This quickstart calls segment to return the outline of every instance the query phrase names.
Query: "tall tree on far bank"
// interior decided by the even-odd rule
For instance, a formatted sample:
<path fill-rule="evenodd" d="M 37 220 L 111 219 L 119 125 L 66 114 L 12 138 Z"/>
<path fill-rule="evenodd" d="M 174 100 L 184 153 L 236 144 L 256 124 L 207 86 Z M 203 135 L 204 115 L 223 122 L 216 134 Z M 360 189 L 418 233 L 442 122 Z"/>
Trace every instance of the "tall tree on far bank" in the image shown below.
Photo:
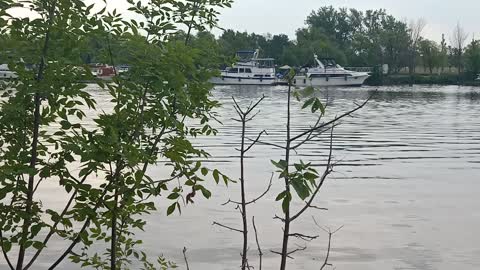
<path fill-rule="evenodd" d="M 438 45 L 435 41 L 424 39 L 419 42 L 419 50 L 423 65 L 425 70 L 428 68 L 430 74 L 433 74 L 433 70 L 440 65 L 441 61 L 440 59 L 441 57 L 441 52 Z"/>
<path fill-rule="evenodd" d="M 468 37 L 468 35 L 460 24 L 461 23 L 457 23 L 452 33 L 451 40 L 451 45 L 453 50 L 454 58 L 454 63 L 457 68 L 459 75 L 463 70 L 464 65 L 463 60 L 463 55 L 464 51 L 465 43 Z"/>
<path fill-rule="evenodd" d="M 467 47 L 465 51 L 465 55 L 466 69 L 470 76 L 474 79 L 480 74 L 480 41 L 478 40 L 473 39 L 471 43 Z"/>
<path fill-rule="evenodd" d="M 445 72 L 444 71 L 445 66 L 448 65 L 448 49 L 445 37 L 445 34 L 442 34 L 442 39 L 440 45 L 440 60 L 439 58 L 440 63 L 441 73 Z"/>
<path fill-rule="evenodd" d="M 409 24 L 410 42 L 410 48 L 409 57 L 410 55 L 409 71 L 411 78 L 411 83 L 409 84 L 413 85 L 415 69 L 416 65 L 416 60 L 418 45 L 422 37 L 422 33 L 427 23 L 426 23 L 425 19 L 421 18 L 420 18 L 415 21 L 412 20 Z"/>

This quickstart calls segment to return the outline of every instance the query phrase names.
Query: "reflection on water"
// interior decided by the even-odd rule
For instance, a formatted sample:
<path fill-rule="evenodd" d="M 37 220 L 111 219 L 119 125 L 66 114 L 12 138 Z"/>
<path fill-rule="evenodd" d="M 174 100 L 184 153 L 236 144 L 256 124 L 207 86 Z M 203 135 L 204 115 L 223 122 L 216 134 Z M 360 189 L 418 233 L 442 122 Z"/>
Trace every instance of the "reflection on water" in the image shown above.
<path fill-rule="evenodd" d="M 293 231 L 320 235 L 319 240 L 307 243 L 308 249 L 290 261 L 290 269 L 318 269 L 324 257 L 327 237 L 315 227 L 311 219 L 312 214 L 324 225 L 334 227 L 346 225 L 334 238 L 331 261 L 339 269 L 479 269 L 480 265 L 480 201 L 478 194 L 480 187 L 480 89 L 464 87 L 382 87 L 366 108 L 352 118 L 344 119 L 342 126 L 336 128 L 334 154 L 339 164 L 317 200 L 316 205 L 329 208 L 327 212 L 312 211 L 294 225 Z M 196 205 L 185 209 L 182 216 L 165 218 L 165 210 L 151 216 L 148 231 L 143 236 L 150 254 L 162 254 L 178 262 L 183 262 L 181 250 L 188 246 L 191 269 L 208 270 L 238 269 L 240 260 L 241 235 L 212 226 L 214 220 L 235 227 L 240 227 L 240 217 L 235 209 L 219 206 L 230 198 L 237 198 L 238 187 L 211 186 L 214 196 L 210 201 L 198 201 Z M 231 99 L 232 95 L 244 106 L 265 94 L 266 98 L 260 107 L 261 112 L 247 130 L 248 136 L 254 137 L 264 128 L 269 134 L 265 139 L 271 142 L 282 143 L 286 111 L 286 87 L 219 87 L 213 95 L 225 105 L 218 111 L 223 124 L 217 137 L 199 138 L 194 142 L 213 154 L 208 166 L 215 166 L 233 177 L 238 177 L 237 154 L 233 149 L 239 144 L 239 124 L 228 119 L 235 117 Z M 256 215 L 262 248 L 266 251 L 280 248 L 281 224 L 271 218 L 282 211 L 275 201 L 276 194 L 280 189 L 280 182 L 275 182 L 272 191 L 263 201 L 251 206 L 249 214 Z M 264 190 L 273 169 L 269 160 L 281 158 L 282 152 L 267 146 L 257 146 L 249 155 L 247 162 L 248 195 L 252 198 Z M 359 102 L 369 96 L 374 88 L 325 89 L 322 94 L 328 98 L 328 115 L 333 116 L 352 107 L 354 102 Z M 294 158 L 312 161 L 316 165 L 324 165 L 328 147 L 327 139 L 320 138 L 300 150 Z M 299 110 L 300 104 L 294 104 L 293 131 L 299 132 L 316 119 L 310 113 Z M 264 270 L 277 269 L 279 260 L 276 255 L 266 252 L 264 259 Z M 256 246 L 253 236 L 250 240 L 250 264 L 257 265 Z M 292 247 L 296 244 L 305 245 L 302 241 L 292 240 Z M 101 98 L 101 93 L 92 90 L 93 95 Z M 51 260 L 47 256 L 41 259 L 47 263 Z M 65 264 L 63 269 L 73 269 Z"/>

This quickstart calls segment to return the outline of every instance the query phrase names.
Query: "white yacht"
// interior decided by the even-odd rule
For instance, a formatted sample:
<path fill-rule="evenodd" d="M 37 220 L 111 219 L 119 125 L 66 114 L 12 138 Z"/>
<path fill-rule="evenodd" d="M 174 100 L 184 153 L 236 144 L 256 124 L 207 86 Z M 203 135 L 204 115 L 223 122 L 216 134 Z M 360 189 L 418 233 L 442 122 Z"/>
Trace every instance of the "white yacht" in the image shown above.
<path fill-rule="evenodd" d="M 7 79 L 14 79 L 18 78 L 18 75 L 13 71 L 9 70 L 8 65 L 6 64 L 0 64 L 0 80 Z"/>
<path fill-rule="evenodd" d="M 218 85 L 273 85 L 276 83 L 274 59 L 272 58 L 258 58 L 259 54 L 259 50 L 254 51 L 241 51 L 237 52 L 236 56 L 239 61 L 231 67 L 229 67 L 222 71 L 220 77 L 215 77 L 210 80 L 211 83 Z"/>
<path fill-rule="evenodd" d="M 365 72 L 358 72 L 347 70 L 336 63 L 334 59 L 329 58 L 321 59 L 321 61 L 315 53 L 314 59 L 317 66 L 312 68 L 305 68 L 302 73 L 294 77 L 294 85 L 299 86 L 361 86 L 370 75 Z"/>

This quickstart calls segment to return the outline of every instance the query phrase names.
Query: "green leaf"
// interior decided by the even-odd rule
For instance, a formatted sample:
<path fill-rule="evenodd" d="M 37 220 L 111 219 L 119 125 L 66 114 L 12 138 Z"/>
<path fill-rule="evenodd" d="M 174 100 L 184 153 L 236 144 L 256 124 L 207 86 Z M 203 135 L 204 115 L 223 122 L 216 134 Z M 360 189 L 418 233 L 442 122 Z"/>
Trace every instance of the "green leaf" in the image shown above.
<path fill-rule="evenodd" d="M 283 200 L 282 205 L 283 212 L 286 213 L 289 208 L 290 208 L 291 196 L 289 193 L 287 193 Z"/>
<path fill-rule="evenodd" d="M 176 202 L 174 203 L 168 207 L 167 212 L 167 216 L 170 216 L 175 210 L 177 204 Z"/>
<path fill-rule="evenodd" d="M 315 90 L 312 86 L 309 86 L 305 88 L 302 92 L 303 97 L 308 97 L 314 94 Z"/>
<path fill-rule="evenodd" d="M 210 199 L 211 195 L 212 195 L 211 192 L 204 187 L 202 185 L 201 189 L 200 189 L 203 195 L 206 199 Z"/>
<path fill-rule="evenodd" d="M 6 240 L 4 240 L 3 243 L 3 251 L 7 253 L 11 250 L 12 244 L 10 241 Z"/>
<path fill-rule="evenodd" d="M 167 198 L 171 200 L 177 200 L 175 199 L 179 198 L 180 195 L 177 193 L 173 193 L 171 194 L 167 197 Z"/>
<path fill-rule="evenodd" d="M 202 168 L 201 171 L 202 175 L 205 176 L 208 174 L 208 169 L 206 168 Z"/>
<path fill-rule="evenodd" d="M 42 242 L 34 241 L 36 242 L 33 242 L 32 246 L 36 249 L 38 250 L 44 248 L 44 246 Z"/>
<path fill-rule="evenodd" d="M 63 120 L 60 122 L 61 128 L 65 130 L 70 129 L 71 125 L 71 123 L 65 120 Z"/>
<path fill-rule="evenodd" d="M 271 163 L 278 168 L 281 168 L 279 169 L 285 170 L 287 166 L 287 162 L 285 160 L 281 160 L 278 162 L 274 162 L 276 161 L 271 160 Z"/>
<path fill-rule="evenodd" d="M 218 184 L 220 180 L 220 173 L 216 168 L 213 172 L 213 176 L 216 183 Z"/>
<path fill-rule="evenodd" d="M 292 179 L 291 184 L 295 190 L 298 196 L 303 200 L 304 200 L 309 196 L 310 192 L 310 190 L 308 186 L 306 186 L 306 183 L 300 179 Z"/>
<path fill-rule="evenodd" d="M 287 195 L 287 191 L 284 191 L 279 194 L 278 195 L 276 198 L 276 201 L 280 201 L 281 200 Z"/>
<path fill-rule="evenodd" d="M 312 105 L 314 102 L 316 98 L 314 97 L 313 97 L 309 99 L 303 104 L 302 109 L 304 109 Z"/>

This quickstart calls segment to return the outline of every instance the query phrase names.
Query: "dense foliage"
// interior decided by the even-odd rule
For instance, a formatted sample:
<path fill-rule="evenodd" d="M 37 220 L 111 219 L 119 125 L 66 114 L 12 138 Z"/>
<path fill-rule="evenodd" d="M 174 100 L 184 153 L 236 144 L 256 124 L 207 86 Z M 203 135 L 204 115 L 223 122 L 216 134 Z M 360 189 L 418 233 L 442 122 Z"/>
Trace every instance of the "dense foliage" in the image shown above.
<path fill-rule="evenodd" d="M 36 269 L 37 258 L 46 251 L 52 238 L 63 239 L 65 251 L 55 255 L 48 269 L 54 269 L 68 256 L 73 262 L 99 269 L 128 269 L 133 265 L 138 269 L 164 269 L 175 266 L 160 258 L 153 264 L 139 246 L 142 241 L 134 236 L 136 232 L 144 229 L 146 223 L 142 216 L 156 210 L 159 197 L 168 202 L 169 207 L 163 211 L 170 215 L 198 195 L 208 198 L 212 195 L 202 184 L 209 178 L 227 183 L 229 179 L 217 170 L 210 170 L 194 159 L 207 157 L 208 153 L 193 146 L 189 139 L 201 134 L 216 134 L 208 123 L 218 102 L 210 99 L 211 84 L 207 80 L 215 74 L 218 64 L 206 51 L 191 47 L 190 31 L 200 31 L 216 26 L 217 9 L 230 6 L 230 0 L 154 1 L 146 4 L 129 0 L 129 12 L 134 13 L 138 21 L 124 19 L 124 15 L 108 7 L 108 1 L 96 11 L 95 5 L 87 6 L 80 0 L 11 0 L 2 2 L 0 31 L 9 66 L 20 78 L 1 84 L 0 126 L 0 238 L 3 255 L 11 270 Z M 113 66 L 120 61 L 128 61 L 133 67 L 128 75 L 115 77 L 109 83 L 95 79 L 85 63 L 93 57 Z M 82 81 L 95 81 L 107 96 L 107 103 L 99 108 L 87 85 Z M 49 194 L 54 191 L 59 198 L 66 198 L 63 209 L 43 204 L 40 198 L 46 196 L 45 191 Z M 180 24 L 190 30 L 181 41 L 170 38 Z M 148 167 L 158 165 L 160 160 L 165 179 L 153 178 Z M 20 17 L 15 11 L 29 16 Z"/>

